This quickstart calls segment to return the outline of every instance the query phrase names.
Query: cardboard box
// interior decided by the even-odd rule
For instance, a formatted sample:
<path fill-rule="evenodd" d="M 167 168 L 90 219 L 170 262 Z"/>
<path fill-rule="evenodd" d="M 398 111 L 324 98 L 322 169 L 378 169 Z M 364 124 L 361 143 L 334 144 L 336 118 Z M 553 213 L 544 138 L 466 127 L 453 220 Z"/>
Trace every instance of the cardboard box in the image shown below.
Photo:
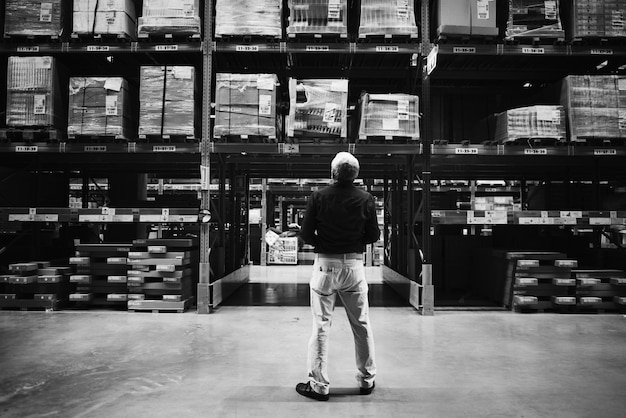
<path fill-rule="evenodd" d="M 415 15 L 414 2 L 409 0 L 398 0 L 394 1 L 384 0 L 361 0 L 360 11 L 360 15 L 359 36 L 374 35 L 412 35 L 417 36 L 418 32 Z"/>
<path fill-rule="evenodd" d="M 45 1 L 37 0 L 7 0 L 5 4 L 5 35 L 50 36 L 54 37 L 62 35 L 63 30 L 62 7 L 62 0 L 49 0 Z"/>
<path fill-rule="evenodd" d="M 282 37 L 282 0 L 217 0 L 215 8 L 216 17 L 215 20 L 215 32 L 216 36 L 229 35 L 252 35 Z"/>
<path fill-rule="evenodd" d="M 286 31 L 289 36 L 294 36 L 298 34 L 335 34 L 343 36 L 347 36 L 347 0 L 288 0 L 289 15 L 288 24 Z"/>
<path fill-rule="evenodd" d="M 469 0 L 438 0 L 437 5 L 437 35 L 471 35 L 471 13 Z"/>
<path fill-rule="evenodd" d="M 360 140 L 370 136 L 391 136 L 408 137 L 414 140 L 420 139 L 419 122 L 419 99 L 417 96 L 404 94 L 375 94 L 363 93 L 360 98 L 359 103 L 359 128 L 358 133 Z"/>
<path fill-rule="evenodd" d="M 135 6 L 132 0 L 108 0 L 104 1 L 90 0 L 74 0 L 73 19 L 73 33 L 82 34 L 113 35 L 125 35 L 132 39 L 136 39 L 136 17 Z"/>
<path fill-rule="evenodd" d="M 201 33 L 200 5 L 199 0 L 181 0 L 177 1 L 159 0 L 143 0 L 142 15 L 138 20 L 138 34 L 185 34 L 192 35 Z"/>
<path fill-rule="evenodd" d="M 566 121 L 565 110 L 563 106 L 539 105 L 508 110 L 496 115 L 496 124 L 495 141 L 502 142 L 530 138 L 549 138 L 564 142 L 566 139 Z"/>
<path fill-rule="evenodd" d="M 568 38 L 593 37 L 626 37 L 626 0 L 591 1 L 589 0 L 572 0 L 571 4 L 568 4 L 565 21 L 568 35 Z"/>
<path fill-rule="evenodd" d="M 486 36 L 498 36 L 498 31 L 496 18 L 497 6 L 496 0 L 470 0 L 470 15 L 471 35 Z"/>

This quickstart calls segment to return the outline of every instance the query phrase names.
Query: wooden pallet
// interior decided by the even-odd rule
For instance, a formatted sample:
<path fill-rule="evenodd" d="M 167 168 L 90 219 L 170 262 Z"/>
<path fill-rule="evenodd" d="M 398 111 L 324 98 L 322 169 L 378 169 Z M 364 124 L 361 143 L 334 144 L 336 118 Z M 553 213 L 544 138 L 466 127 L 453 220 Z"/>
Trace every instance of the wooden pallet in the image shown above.
<path fill-rule="evenodd" d="M 85 43 L 113 43 L 117 42 L 121 43 L 130 42 L 136 39 L 135 38 L 134 34 L 104 34 L 82 33 L 71 33 L 70 38 L 70 42 Z"/>
<path fill-rule="evenodd" d="M 535 36 L 515 35 L 504 39 L 504 45 L 511 45 L 515 46 L 520 45 L 527 45 L 535 47 L 545 46 L 550 45 L 566 45 L 567 43 L 564 37 L 544 35 L 542 36 Z"/>
<path fill-rule="evenodd" d="M 61 309 L 65 303 L 65 300 L 55 299 L 48 300 L 44 299 L 37 300 L 35 299 L 0 299 L 0 309 L 5 310 L 23 310 L 21 311 L 37 310 L 56 311 Z"/>
<path fill-rule="evenodd" d="M 128 300 L 128 312 L 148 312 L 159 313 L 163 312 L 176 313 L 183 313 L 190 307 L 193 301 L 193 298 L 189 298 L 181 302 L 157 300 Z"/>
<path fill-rule="evenodd" d="M 555 137 L 521 137 L 519 138 L 510 138 L 502 141 L 501 143 L 505 145 L 515 145 L 538 146 L 550 146 L 567 145 L 565 138 Z"/>
<path fill-rule="evenodd" d="M 139 33 L 137 37 L 138 42 L 162 42 L 166 43 L 181 42 L 199 42 L 203 39 L 200 34 L 176 33 Z"/>
<path fill-rule="evenodd" d="M 407 144 L 412 143 L 419 144 L 420 140 L 419 136 L 411 136 L 389 135 L 381 136 L 383 135 L 360 135 L 357 141 L 361 143 L 382 144 Z"/>
<path fill-rule="evenodd" d="M 358 34 L 358 42 L 363 43 L 389 43 L 406 44 L 415 43 L 419 41 L 419 34 L 398 34 L 389 33 L 385 34 Z"/>
<path fill-rule="evenodd" d="M 253 134 L 249 135 L 223 135 L 215 137 L 216 142 L 229 143 L 276 143 L 277 141 L 276 136 L 256 135 Z"/>
<path fill-rule="evenodd" d="M 53 127 L 29 128 L 23 128 L 11 127 L 9 128 L 0 128 L 0 142 L 21 142 L 25 143 L 42 142 L 58 142 L 63 138 L 63 134 L 61 130 Z"/>
<path fill-rule="evenodd" d="M 62 41 L 61 35 L 57 35 L 31 34 L 9 34 L 5 33 L 4 36 L 4 42 L 27 43 L 39 44 L 42 43 L 58 43 Z"/>
<path fill-rule="evenodd" d="M 90 134 L 92 135 L 78 134 L 68 134 L 67 139 L 73 141 L 80 143 L 104 143 L 125 142 L 130 141 L 130 138 L 123 136 L 125 135 Z"/>
<path fill-rule="evenodd" d="M 138 137 L 139 140 L 149 143 L 178 143 L 197 142 L 201 140 L 194 135 L 178 134 L 140 134 Z"/>

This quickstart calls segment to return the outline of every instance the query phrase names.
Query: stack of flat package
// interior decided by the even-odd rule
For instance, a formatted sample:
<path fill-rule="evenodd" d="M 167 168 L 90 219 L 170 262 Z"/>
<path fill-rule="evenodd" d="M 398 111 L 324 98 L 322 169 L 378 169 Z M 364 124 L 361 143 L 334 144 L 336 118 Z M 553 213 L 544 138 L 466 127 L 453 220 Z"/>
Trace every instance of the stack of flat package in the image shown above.
<path fill-rule="evenodd" d="M 69 85 L 69 103 L 68 136 L 85 135 L 115 136 L 117 138 L 130 138 L 130 117 L 128 84 L 126 80 L 120 77 L 71 77 Z"/>
<path fill-rule="evenodd" d="M 514 38 L 525 37 L 531 38 L 533 37 L 564 38 L 565 34 L 560 15 L 560 0 L 541 1 L 531 0 L 509 0 L 509 9 L 506 33 L 506 37 L 510 39 Z"/>
<path fill-rule="evenodd" d="M 60 87 L 57 77 L 56 61 L 53 57 L 47 56 L 39 57 L 9 57 L 8 62 L 7 85 L 7 99 L 6 124 L 10 127 L 59 127 L 61 122 L 59 113 Z"/>
<path fill-rule="evenodd" d="M 447 35 L 498 36 L 498 31 L 496 17 L 496 12 L 497 2 L 494 0 L 438 0 L 437 19 L 437 35 Z"/>
<path fill-rule="evenodd" d="M 181 0 L 177 1 L 165 0 L 143 0 L 142 16 L 138 20 L 138 31 L 139 35 L 146 34 L 179 34 L 190 35 L 201 34 L 201 30 L 200 7 L 199 0 Z"/>
<path fill-rule="evenodd" d="M 373 136 L 398 137 L 408 137 L 415 141 L 420 138 L 419 125 L 419 100 L 418 96 L 403 94 L 375 94 L 363 93 L 360 98 L 359 139 L 363 139 Z"/>
<path fill-rule="evenodd" d="M 570 75 L 563 80 L 561 88 L 561 103 L 568 111 L 570 131 L 570 140 L 575 141 L 588 138 L 618 138 L 626 136 L 626 125 L 623 113 L 626 108 L 620 109 L 620 103 L 623 99 L 625 86 L 618 76 L 587 76 Z"/>
<path fill-rule="evenodd" d="M 308 136 L 328 136 L 338 138 L 347 138 L 347 112 L 348 80 L 332 79 L 316 79 L 298 80 L 291 78 L 289 82 L 290 109 L 287 121 L 287 137 Z"/>
<path fill-rule="evenodd" d="M 277 135 L 276 128 L 277 121 L 276 116 L 276 99 L 278 80 L 276 74 L 240 74 L 218 73 L 216 77 L 216 114 L 214 132 L 214 137 L 219 137 L 231 135 L 254 135 L 265 136 L 271 139 L 276 139 Z"/>
<path fill-rule="evenodd" d="M 7 0 L 5 6 L 5 35 L 49 36 L 53 37 L 61 35 L 63 30 L 62 9 L 62 0 L 49 0 L 45 1 L 37 0 Z"/>
<path fill-rule="evenodd" d="M 566 141 L 566 118 L 564 106 L 552 105 L 538 105 L 533 106 L 511 109 L 496 115 L 496 123 L 495 140 L 500 143 L 522 139 L 536 139 L 543 138 L 554 139 L 558 141 Z"/>
<path fill-rule="evenodd" d="M 330 34 L 343 36 L 347 36 L 347 0 L 288 0 L 289 14 L 289 19 L 286 31 L 289 36 L 294 36 L 298 34 Z"/>
<path fill-rule="evenodd" d="M 585 0 L 574 0 L 568 15 L 568 30 L 570 38 L 585 37 L 622 37 L 626 36 L 626 0 L 597 1 Z"/>
<path fill-rule="evenodd" d="M 282 0 L 217 0 L 215 8 L 216 15 L 215 20 L 215 32 L 216 36 L 232 35 L 245 35 L 268 36 L 279 38 L 282 36 L 282 27 L 281 23 L 282 9 Z"/>
<path fill-rule="evenodd" d="M 405 0 L 390 1 L 386 0 L 361 0 L 359 34 L 360 37 L 371 35 L 412 35 L 417 36 L 418 30 L 415 17 L 414 5 L 413 1 Z"/>
<path fill-rule="evenodd" d="M 121 35 L 134 39 L 136 30 L 136 15 L 135 6 L 133 0 L 107 0 L 103 1 L 95 0 L 73 0 L 73 32 L 77 34 L 102 35 Z"/>
<path fill-rule="evenodd" d="M 195 119 L 195 74 L 194 67 L 188 66 L 142 66 L 140 70 L 140 101 L 139 136 L 152 135 L 160 136 L 177 135 L 191 137 L 195 135 L 194 123 Z"/>

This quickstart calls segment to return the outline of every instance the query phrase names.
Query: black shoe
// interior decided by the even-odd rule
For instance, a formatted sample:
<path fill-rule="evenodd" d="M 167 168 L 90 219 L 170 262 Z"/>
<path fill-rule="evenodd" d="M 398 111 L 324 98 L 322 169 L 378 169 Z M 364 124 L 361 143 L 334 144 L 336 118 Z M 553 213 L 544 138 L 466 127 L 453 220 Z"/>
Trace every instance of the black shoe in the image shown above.
<path fill-rule="evenodd" d="M 367 388 L 361 387 L 360 390 L 360 395 L 370 395 L 373 391 L 375 387 L 375 382 L 371 387 Z"/>
<path fill-rule="evenodd" d="M 309 382 L 306 383 L 298 383 L 296 386 L 296 390 L 300 395 L 314 399 L 318 401 L 329 401 L 329 395 L 320 394 L 314 391 Z"/>

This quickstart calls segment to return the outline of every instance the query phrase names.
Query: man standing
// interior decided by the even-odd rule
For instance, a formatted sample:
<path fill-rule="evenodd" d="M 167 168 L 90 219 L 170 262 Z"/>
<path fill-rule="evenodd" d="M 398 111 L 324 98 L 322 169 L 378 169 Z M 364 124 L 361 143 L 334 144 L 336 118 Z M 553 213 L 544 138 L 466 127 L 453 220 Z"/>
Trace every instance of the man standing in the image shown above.
<path fill-rule="evenodd" d="M 371 194 L 356 187 L 353 183 L 359 172 L 359 161 L 349 152 L 339 152 L 331 162 L 332 185 L 312 193 L 308 201 L 301 232 L 304 241 L 314 246 L 316 255 L 310 284 L 311 296 L 310 302 L 313 319 L 313 330 L 308 349 L 308 382 L 296 384 L 296 391 L 301 395 L 322 401 L 329 400 L 328 354 L 329 336 L 337 293 L 345 308 L 354 338 L 358 381 L 361 394 L 368 395 L 373 391 L 376 371 L 374 356 L 374 344 L 369 315 L 368 290 L 363 263 L 363 253 L 366 245 L 377 241 L 380 235 L 376 214 L 375 201 Z"/>

